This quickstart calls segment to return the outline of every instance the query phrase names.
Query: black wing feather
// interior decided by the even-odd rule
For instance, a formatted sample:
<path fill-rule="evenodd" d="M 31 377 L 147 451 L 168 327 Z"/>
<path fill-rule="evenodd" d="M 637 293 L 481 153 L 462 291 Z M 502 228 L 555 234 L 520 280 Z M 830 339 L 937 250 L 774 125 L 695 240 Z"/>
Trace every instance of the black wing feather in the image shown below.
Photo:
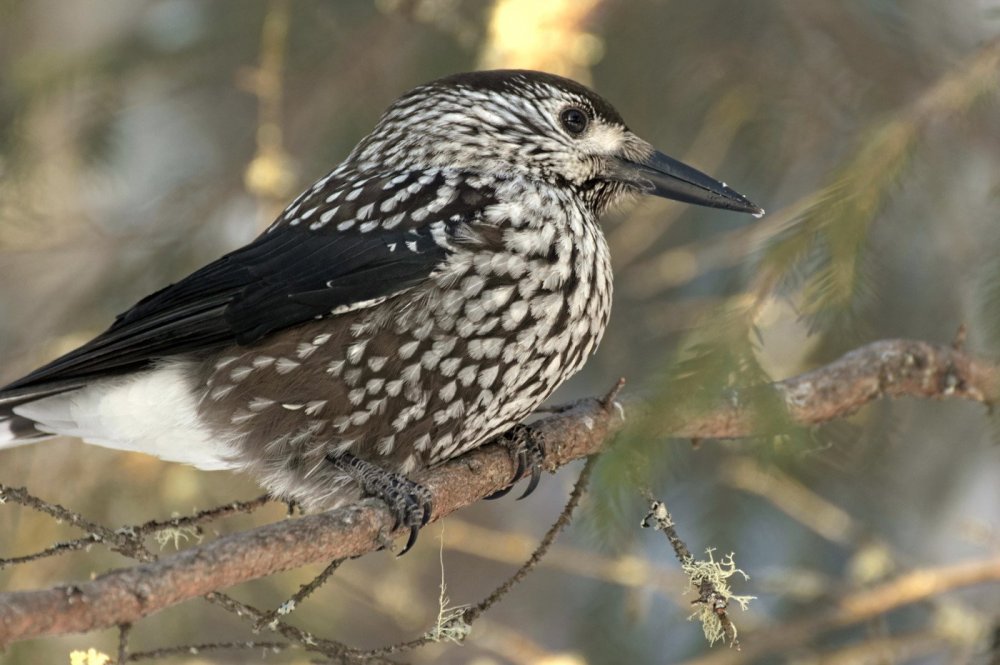
<path fill-rule="evenodd" d="M 402 225 L 390 231 L 378 227 L 367 233 L 331 231 L 336 221 L 318 232 L 287 224 L 277 226 L 248 245 L 211 263 L 182 280 L 144 298 L 119 316 L 108 330 L 81 347 L 61 357 L 0 390 L 0 399 L 25 392 L 25 388 L 45 389 L 54 383 L 70 386 L 96 376 L 111 375 L 147 366 L 163 357 L 235 343 L 248 345 L 275 331 L 330 314 L 336 308 L 394 295 L 423 283 L 445 258 L 448 251 L 433 240 L 427 219 L 420 227 Z M 448 231 L 478 216 L 485 202 L 481 196 L 463 196 L 440 212 L 435 218 L 448 220 Z"/>

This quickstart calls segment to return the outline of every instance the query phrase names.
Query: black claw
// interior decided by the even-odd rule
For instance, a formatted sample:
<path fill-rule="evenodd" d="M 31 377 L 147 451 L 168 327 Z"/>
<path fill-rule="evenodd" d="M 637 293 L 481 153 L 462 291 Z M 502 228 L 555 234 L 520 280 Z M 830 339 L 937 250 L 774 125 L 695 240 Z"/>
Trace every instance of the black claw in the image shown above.
<path fill-rule="evenodd" d="M 541 477 L 542 468 L 540 463 L 537 462 L 531 465 L 531 476 L 528 485 L 522 494 L 518 498 L 517 500 L 521 500 L 526 498 L 533 493 L 539 484 Z"/>
<path fill-rule="evenodd" d="M 516 469 L 510 484 L 485 498 L 490 501 L 507 495 L 512 489 L 514 484 L 525 476 L 526 472 L 530 471 L 530 480 L 526 489 L 517 499 L 522 500 L 534 492 L 540 481 L 545 452 L 542 437 L 538 432 L 524 425 L 518 425 L 513 428 L 502 437 L 502 441 L 508 448 L 512 457 L 516 462 Z"/>
<path fill-rule="evenodd" d="M 512 483 L 505 487 L 485 497 L 485 500 L 493 500 L 501 498 L 505 496 L 510 493 L 514 486 L 514 484 Z"/>
<path fill-rule="evenodd" d="M 527 451 L 527 445 L 522 441 L 517 441 L 515 444 L 517 448 L 514 454 L 517 462 L 517 466 L 513 476 L 513 482 L 515 482 L 523 477 L 527 467 L 527 460 L 528 456 Z"/>
<path fill-rule="evenodd" d="M 526 459 L 530 458 L 529 465 L 531 476 L 528 486 L 518 500 L 524 499 L 534 492 L 540 481 L 542 470 L 542 463 L 544 460 L 544 443 L 538 435 L 534 434 L 529 440 L 528 444 L 524 447 L 524 455 Z"/>
<path fill-rule="evenodd" d="M 420 528 L 420 526 L 415 525 L 411 526 L 409 536 L 403 549 L 397 554 L 397 558 L 402 556 L 408 552 L 413 547 L 416 542 Z"/>
<path fill-rule="evenodd" d="M 349 454 L 343 454 L 336 457 L 331 455 L 327 456 L 328 461 L 350 474 L 359 484 L 363 494 L 380 499 L 386 504 L 395 518 L 393 532 L 402 527 L 409 527 L 410 531 L 406 544 L 397 556 L 401 556 L 412 548 L 416 541 L 421 527 L 427 524 L 431 516 L 433 507 L 430 494 L 426 488 L 402 475 L 385 470 L 377 465 Z"/>

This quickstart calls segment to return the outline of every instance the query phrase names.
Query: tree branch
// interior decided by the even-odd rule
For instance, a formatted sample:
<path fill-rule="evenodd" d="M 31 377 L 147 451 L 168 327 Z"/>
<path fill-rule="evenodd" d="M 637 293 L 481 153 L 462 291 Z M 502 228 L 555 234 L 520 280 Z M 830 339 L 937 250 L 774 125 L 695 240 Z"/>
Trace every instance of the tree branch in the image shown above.
<path fill-rule="evenodd" d="M 358 556 L 380 549 L 393 525 L 393 518 L 380 502 L 370 500 L 332 511 L 283 521 L 225 537 L 152 562 L 109 572 L 91 581 L 43 590 L 0 594 L 0 646 L 39 636 L 88 631 L 129 623 L 167 607 L 230 586 L 308 564 Z M 975 358 L 953 347 L 906 340 L 887 340 L 861 347 L 828 365 L 770 386 L 785 403 L 791 421 L 807 426 L 843 417 L 881 396 L 968 399 L 990 404 L 1000 393 L 1000 368 L 996 363 Z M 417 478 L 433 494 L 433 521 L 505 487 L 516 468 L 504 446 L 488 445 L 430 471 Z M 551 472 L 572 461 L 599 452 L 623 424 L 619 409 L 608 400 L 587 399 L 533 424 L 546 439 L 546 466 Z M 755 415 L 732 396 L 710 409 L 672 415 L 670 421 L 679 424 L 667 435 L 680 438 L 735 438 L 755 434 Z"/>

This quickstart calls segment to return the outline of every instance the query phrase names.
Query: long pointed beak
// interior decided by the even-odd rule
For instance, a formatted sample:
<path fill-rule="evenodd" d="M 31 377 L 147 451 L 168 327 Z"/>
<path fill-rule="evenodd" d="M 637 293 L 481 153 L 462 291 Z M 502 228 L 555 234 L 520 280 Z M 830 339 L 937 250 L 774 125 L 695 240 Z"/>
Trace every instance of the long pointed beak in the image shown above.
<path fill-rule="evenodd" d="M 750 213 L 756 217 L 764 216 L 765 210 L 755 204 L 723 183 L 693 168 L 658 151 L 654 151 L 648 158 L 634 161 L 619 159 L 615 165 L 618 177 L 643 192 L 652 195 L 704 206 Z"/>

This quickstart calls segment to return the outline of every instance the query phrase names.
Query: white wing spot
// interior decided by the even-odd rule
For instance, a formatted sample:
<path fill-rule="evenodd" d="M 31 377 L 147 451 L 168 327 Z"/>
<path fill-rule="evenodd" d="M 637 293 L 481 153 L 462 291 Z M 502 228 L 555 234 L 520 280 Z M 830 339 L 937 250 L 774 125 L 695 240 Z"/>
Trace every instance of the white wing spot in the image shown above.
<path fill-rule="evenodd" d="M 327 403 L 327 400 L 315 400 L 306 404 L 305 413 L 309 415 L 317 415 L 320 413 Z"/>
<path fill-rule="evenodd" d="M 478 381 L 481 388 L 490 388 L 496 381 L 499 371 L 499 366 L 493 366 L 479 372 Z"/>
<path fill-rule="evenodd" d="M 273 356 L 261 355 L 253 358 L 252 364 L 255 368 L 260 369 L 265 368 L 271 366 L 276 360 Z"/>
<path fill-rule="evenodd" d="M 380 438 L 377 445 L 378 452 L 383 456 L 388 455 L 392 452 L 395 442 L 395 435 L 390 435 Z"/>
<path fill-rule="evenodd" d="M 416 383 L 419 379 L 421 371 L 421 364 L 418 362 L 404 368 L 400 374 L 400 376 L 404 382 L 412 383 Z"/>
<path fill-rule="evenodd" d="M 353 368 L 344 372 L 343 378 L 346 383 L 350 386 L 356 386 L 361 376 L 361 369 L 357 368 Z"/>
<path fill-rule="evenodd" d="M 284 375 L 290 373 L 302 364 L 292 359 L 282 357 L 277 360 L 275 364 L 275 370 L 280 374 Z"/>
<path fill-rule="evenodd" d="M 400 473 L 405 475 L 410 473 L 416 468 L 417 464 L 417 460 L 415 455 L 411 454 L 410 453 L 400 467 Z"/>
<path fill-rule="evenodd" d="M 219 360 L 215 365 L 215 370 L 221 370 L 234 362 L 238 359 L 238 356 L 228 356 Z"/>
<path fill-rule="evenodd" d="M 250 402 L 248 406 L 251 411 L 258 412 L 263 410 L 276 403 L 275 400 L 262 397 L 254 397 Z"/>
<path fill-rule="evenodd" d="M 439 390 L 438 395 L 442 401 L 449 402 L 454 398 L 457 390 L 457 384 L 455 381 L 451 381 Z"/>
<path fill-rule="evenodd" d="M 211 392 L 210 397 L 214 402 L 220 400 L 226 396 L 234 390 L 235 385 L 225 385 L 214 388 Z"/>
<path fill-rule="evenodd" d="M 451 357 L 441 362 L 439 370 L 441 374 L 447 377 L 453 376 L 457 372 L 461 362 L 461 358 L 457 357 Z"/>
<path fill-rule="evenodd" d="M 429 447 L 431 442 L 431 438 L 429 433 L 425 433 L 419 437 L 414 441 L 414 446 L 415 450 L 420 451 L 426 451 Z"/>
<path fill-rule="evenodd" d="M 334 206 L 321 214 L 318 221 L 325 225 L 327 223 L 331 221 L 338 211 L 340 206 Z"/>
<path fill-rule="evenodd" d="M 230 372 L 230 376 L 231 380 L 237 383 L 241 381 L 245 378 L 252 372 L 254 368 L 250 366 L 240 366 L 235 368 Z"/>
<path fill-rule="evenodd" d="M 347 360 L 353 364 L 359 363 L 363 356 L 364 351 L 369 340 L 361 340 L 350 345 L 347 349 L 346 356 Z"/>
<path fill-rule="evenodd" d="M 399 345 L 398 354 L 401 359 L 408 359 L 414 355 L 420 343 L 419 339 Z"/>
<path fill-rule="evenodd" d="M 383 228 L 388 230 L 394 228 L 399 224 L 405 219 L 405 213 L 399 213 L 384 220 L 382 224 Z"/>
<path fill-rule="evenodd" d="M 230 419 L 231 423 L 236 425 L 244 423 L 252 418 L 257 414 L 242 410 L 238 410 L 234 412 Z"/>
<path fill-rule="evenodd" d="M 342 314 L 365 308 L 376 306 L 388 300 L 386 296 L 376 298 L 338 306 L 331 310 L 331 314 L 336 315 Z"/>
<path fill-rule="evenodd" d="M 464 386 L 468 386 L 472 384 L 477 375 L 478 369 L 478 365 L 472 365 L 464 368 L 458 372 L 457 378 Z"/>
<path fill-rule="evenodd" d="M 355 444 L 356 440 L 354 439 L 346 439 L 341 441 L 335 446 L 334 450 L 334 454 L 341 454 L 345 453 Z"/>

